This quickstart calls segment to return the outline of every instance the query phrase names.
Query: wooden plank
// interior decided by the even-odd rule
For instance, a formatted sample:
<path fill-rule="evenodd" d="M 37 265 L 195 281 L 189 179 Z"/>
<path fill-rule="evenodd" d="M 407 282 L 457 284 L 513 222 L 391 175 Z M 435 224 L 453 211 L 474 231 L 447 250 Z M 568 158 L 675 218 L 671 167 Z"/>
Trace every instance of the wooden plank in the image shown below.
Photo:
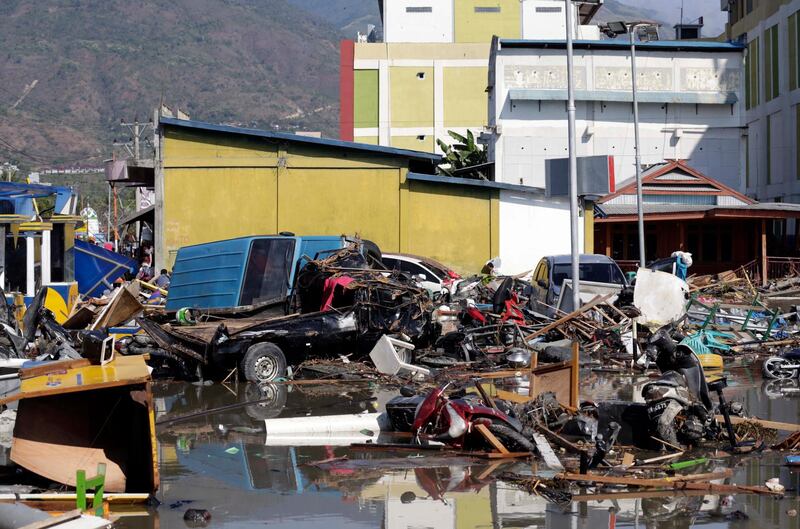
<path fill-rule="evenodd" d="M 481 424 L 476 424 L 475 428 L 493 447 L 496 451 L 500 453 L 505 455 L 509 453 L 509 451 L 503 444 L 503 443 L 492 434 L 485 425 Z"/>
<path fill-rule="evenodd" d="M 705 496 L 708 491 L 702 490 L 684 490 L 676 491 L 672 489 L 664 490 L 643 490 L 624 492 L 594 493 L 575 495 L 572 496 L 572 502 L 586 502 L 593 501 L 600 502 L 608 500 L 638 499 L 661 498 L 679 496 Z"/>
<path fill-rule="evenodd" d="M 609 476 L 593 474 L 583 474 L 563 473 L 556 477 L 573 481 L 591 481 L 596 483 L 645 487 L 665 487 L 677 484 L 688 484 L 699 481 L 710 481 L 720 479 L 725 479 L 731 477 L 734 472 L 730 469 L 725 469 L 724 471 L 691 476 L 676 476 L 661 478 L 651 479 L 621 476 Z"/>
<path fill-rule="evenodd" d="M 551 441 L 555 444 L 564 448 L 574 453 L 579 454 L 585 452 L 585 450 L 556 433 L 552 431 L 541 425 L 537 426 L 537 430 L 546 436 Z"/>
<path fill-rule="evenodd" d="M 685 453 L 682 451 L 662 456 L 655 457 L 643 460 L 641 463 L 645 465 L 653 463 L 660 462 L 676 458 L 681 456 Z"/>
<path fill-rule="evenodd" d="M 66 522 L 80 518 L 83 515 L 79 509 L 76 509 L 57 516 L 54 516 L 47 519 L 34 522 L 24 526 L 19 529 L 45 529 Z"/>
<path fill-rule="evenodd" d="M 482 459 L 488 459 L 492 460 L 499 459 L 519 459 L 530 458 L 532 454 L 529 452 L 509 452 L 505 453 L 493 452 L 462 452 L 461 455 L 468 455 Z"/>
<path fill-rule="evenodd" d="M 591 309 L 595 306 L 608 300 L 615 294 L 608 294 L 603 296 L 597 296 L 587 303 L 576 310 L 558 319 L 550 324 L 535 332 L 523 338 L 526 343 L 533 338 L 537 337 L 546 333 L 573 319 L 578 316 Z"/>
<path fill-rule="evenodd" d="M 763 427 L 777 430 L 793 432 L 800 431 L 800 424 L 789 423 L 765 420 L 754 418 L 746 418 L 731 416 L 730 418 L 733 425 L 749 421 L 757 423 Z M 724 418 L 721 414 L 716 416 L 717 421 L 724 421 Z"/>
<path fill-rule="evenodd" d="M 622 455 L 623 456 L 621 464 L 624 467 L 628 467 L 632 466 L 635 460 L 635 457 L 633 453 L 627 452 Z"/>
<path fill-rule="evenodd" d="M 27 368 L 19 369 L 19 379 L 27 379 L 57 373 L 66 373 L 66 371 L 73 368 L 90 366 L 90 360 L 82 358 L 80 359 L 74 359 L 48 362 L 44 364 Z"/>
<path fill-rule="evenodd" d="M 530 397 L 521 395 L 511 392 L 504 390 L 496 389 L 495 394 L 496 398 L 507 401 L 524 404 L 530 402 Z"/>
<path fill-rule="evenodd" d="M 564 466 L 558 458 L 546 438 L 542 435 L 538 433 L 534 433 L 532 437 L 536 445 L 539 452 L 547 466 L 553 470 L 564 471 Z"/>

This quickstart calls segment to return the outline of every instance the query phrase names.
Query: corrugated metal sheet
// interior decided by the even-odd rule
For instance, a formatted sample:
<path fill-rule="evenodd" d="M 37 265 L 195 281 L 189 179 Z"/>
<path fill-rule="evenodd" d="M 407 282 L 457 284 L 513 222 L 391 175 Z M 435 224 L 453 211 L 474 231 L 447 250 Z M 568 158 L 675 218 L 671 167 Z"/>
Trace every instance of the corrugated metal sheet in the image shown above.
<path fill-rule="evenodd" d="M 722 195 L 717 197 L 717 204 L 721 206 L 743 206 L 748 204 L 735 196 Z"/>
<path fill-rule="evenodd" d="M 688 186 L 674 185 L 668 185 L 648 184 L 646 183 L 642 185 L 644 190 L 679 192 L 717 191 L 720 190 L 716 187 L 711 185 L 692 185 Z"/>
<path fill-rule="evenodd" d="M 693 194 L 689 195 L 667 194 L 646 194 L 642 197 L 645 203 L 672 204 L 677 206 L 690 205 L 717 205 L 717 197 L 714 195 L 709 195 Z"/>
<path fill-rule="evenodd" d="M 703 212 L 717 209 L 724 210 L 759 211 L 775 211 L 795 213 L 800 214 L 800 204 L 778 203 L 760 203 L 747 205 L 733 206 L 703 205 L 685 205 L 644 203 L 644 214 Z M 633 215 L 637 213 L 636 204 L 615 204 L 605 203 L 599 205 L 607 215 Z"/>
<path fill-rule="evenodd" d="M 657 177 L 656 180 L 659 181 L 697 181 L 698 178 L 682 172 L 671 172 Z"/>

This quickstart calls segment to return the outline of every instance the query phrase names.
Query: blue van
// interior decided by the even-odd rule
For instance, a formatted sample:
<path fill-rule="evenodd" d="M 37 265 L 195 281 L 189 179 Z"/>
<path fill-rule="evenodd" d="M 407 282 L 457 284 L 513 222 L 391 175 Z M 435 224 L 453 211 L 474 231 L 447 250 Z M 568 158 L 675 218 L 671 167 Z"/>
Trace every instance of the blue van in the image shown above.
<path fill-rule="evenodd" d="M 343 248 L 349 243 L 345 236 L 316 236 L 266 235 L 243 237 L 183 247 L 178 250 L 172 274 L 166 305 L 166 311 L 176 311 L 182 308 L 190 308 L 213 312 L 252 312 L 260 308 L 282 304 L 291 296 L 296 272 L 310 259 L 322 258 Z"/>

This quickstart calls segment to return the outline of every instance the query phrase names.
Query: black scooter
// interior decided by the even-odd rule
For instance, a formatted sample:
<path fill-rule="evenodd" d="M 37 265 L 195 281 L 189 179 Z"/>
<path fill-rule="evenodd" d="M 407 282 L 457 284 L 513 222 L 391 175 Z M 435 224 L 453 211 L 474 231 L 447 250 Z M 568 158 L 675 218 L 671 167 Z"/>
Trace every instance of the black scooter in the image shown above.
<path fill-rule="evenodd" d="M 725 420 L 726 431 L 732 448 L 736 449 L 736 442 L 730 417 L 731 412 L 742 414 L 741 405 L 732 405 L 726 402 L 722 391 L 727 385 L 727 379 L 723 377 L 716 378 L 709 384 L 706 380 L 705 373 L 698 357 L 685 338 L 671 326 L 666 326 L 653 333 L 645 349 L 647 360 L 655 362 L 662 374 L 658 379 L 645 385 L 641 391 L 646 403 L 650 431 L 659 439 L 673 445 L 682 444 L 694 445 L 704 439 L 713 440 L 721 433 L 714 414 L 715 407 L 710 398 L 710 391 L 717 393 L 719 404 L 718 408 Z"/>

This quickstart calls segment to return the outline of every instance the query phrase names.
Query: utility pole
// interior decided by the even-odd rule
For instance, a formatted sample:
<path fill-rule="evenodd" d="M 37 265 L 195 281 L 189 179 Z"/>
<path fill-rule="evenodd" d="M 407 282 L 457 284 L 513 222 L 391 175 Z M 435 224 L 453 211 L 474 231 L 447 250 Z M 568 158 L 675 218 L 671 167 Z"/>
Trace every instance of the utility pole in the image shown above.
<path fill-rule="evenodd" d="M 631 51 L 632 95 L 634 126 L 635 154 L 636 187 L 637 191 L 637 213 L 640 268 L 646 267 L 645 242 L 642 187 L 641 160 L 641 150 L 639 124 L 639 116 L 637 86 L 637 76 L 635 46 L 635 34 L 639 24 L 633 24 L 628 29 Z"/>
<path fill-rule="evenodd" d="M 658 25 L 652 22 L 629 22 L 622 21 L 618 22 L 609 22 L 602 30 L 612 38 L 627 32 L 629 37 L 631 56 L 632 97 L 634 124 L 635 158 L 635 171 L 636 177 L 639 259 L 640 267 L 644 268 L 646 264 L 644 222 L 642 188 L 641 154 L 637 84 L 636 51 L 635 47 L 637 30 L 642 27 L 654 30 L 657 40 L 657 31 Z M 650 32 L 645 32 L 647 37 Z"/>
<path fill-rule="evenodd" d="M 571 266 L 573 310 L 577 310 L 581 306 L 580 291 L 580 275 L 579 261 L 580 257 L 578 223 L 578 198 L 577 175 L 576 130 L 576 112 L 574 88 L 573 41 L 573 0 L 566 0 L 566 38 L 567 60 L 568 100 L 567 108 L 568 120 L 569 181 L 570 215 L 571 247 Z"/>
<path fill-rule="evenodd" d="M 120 125 L 127 128 L 130 134 L 129 142 L 115 142 L 114 145 L 119 146 L 123 146 L 137 165 L 141 159 L 141 148 L 142 138 L 147 132 L 153 128 L 153 122 L 139 123 L 137 118 L 132 122 L 121 121 Z"/>

